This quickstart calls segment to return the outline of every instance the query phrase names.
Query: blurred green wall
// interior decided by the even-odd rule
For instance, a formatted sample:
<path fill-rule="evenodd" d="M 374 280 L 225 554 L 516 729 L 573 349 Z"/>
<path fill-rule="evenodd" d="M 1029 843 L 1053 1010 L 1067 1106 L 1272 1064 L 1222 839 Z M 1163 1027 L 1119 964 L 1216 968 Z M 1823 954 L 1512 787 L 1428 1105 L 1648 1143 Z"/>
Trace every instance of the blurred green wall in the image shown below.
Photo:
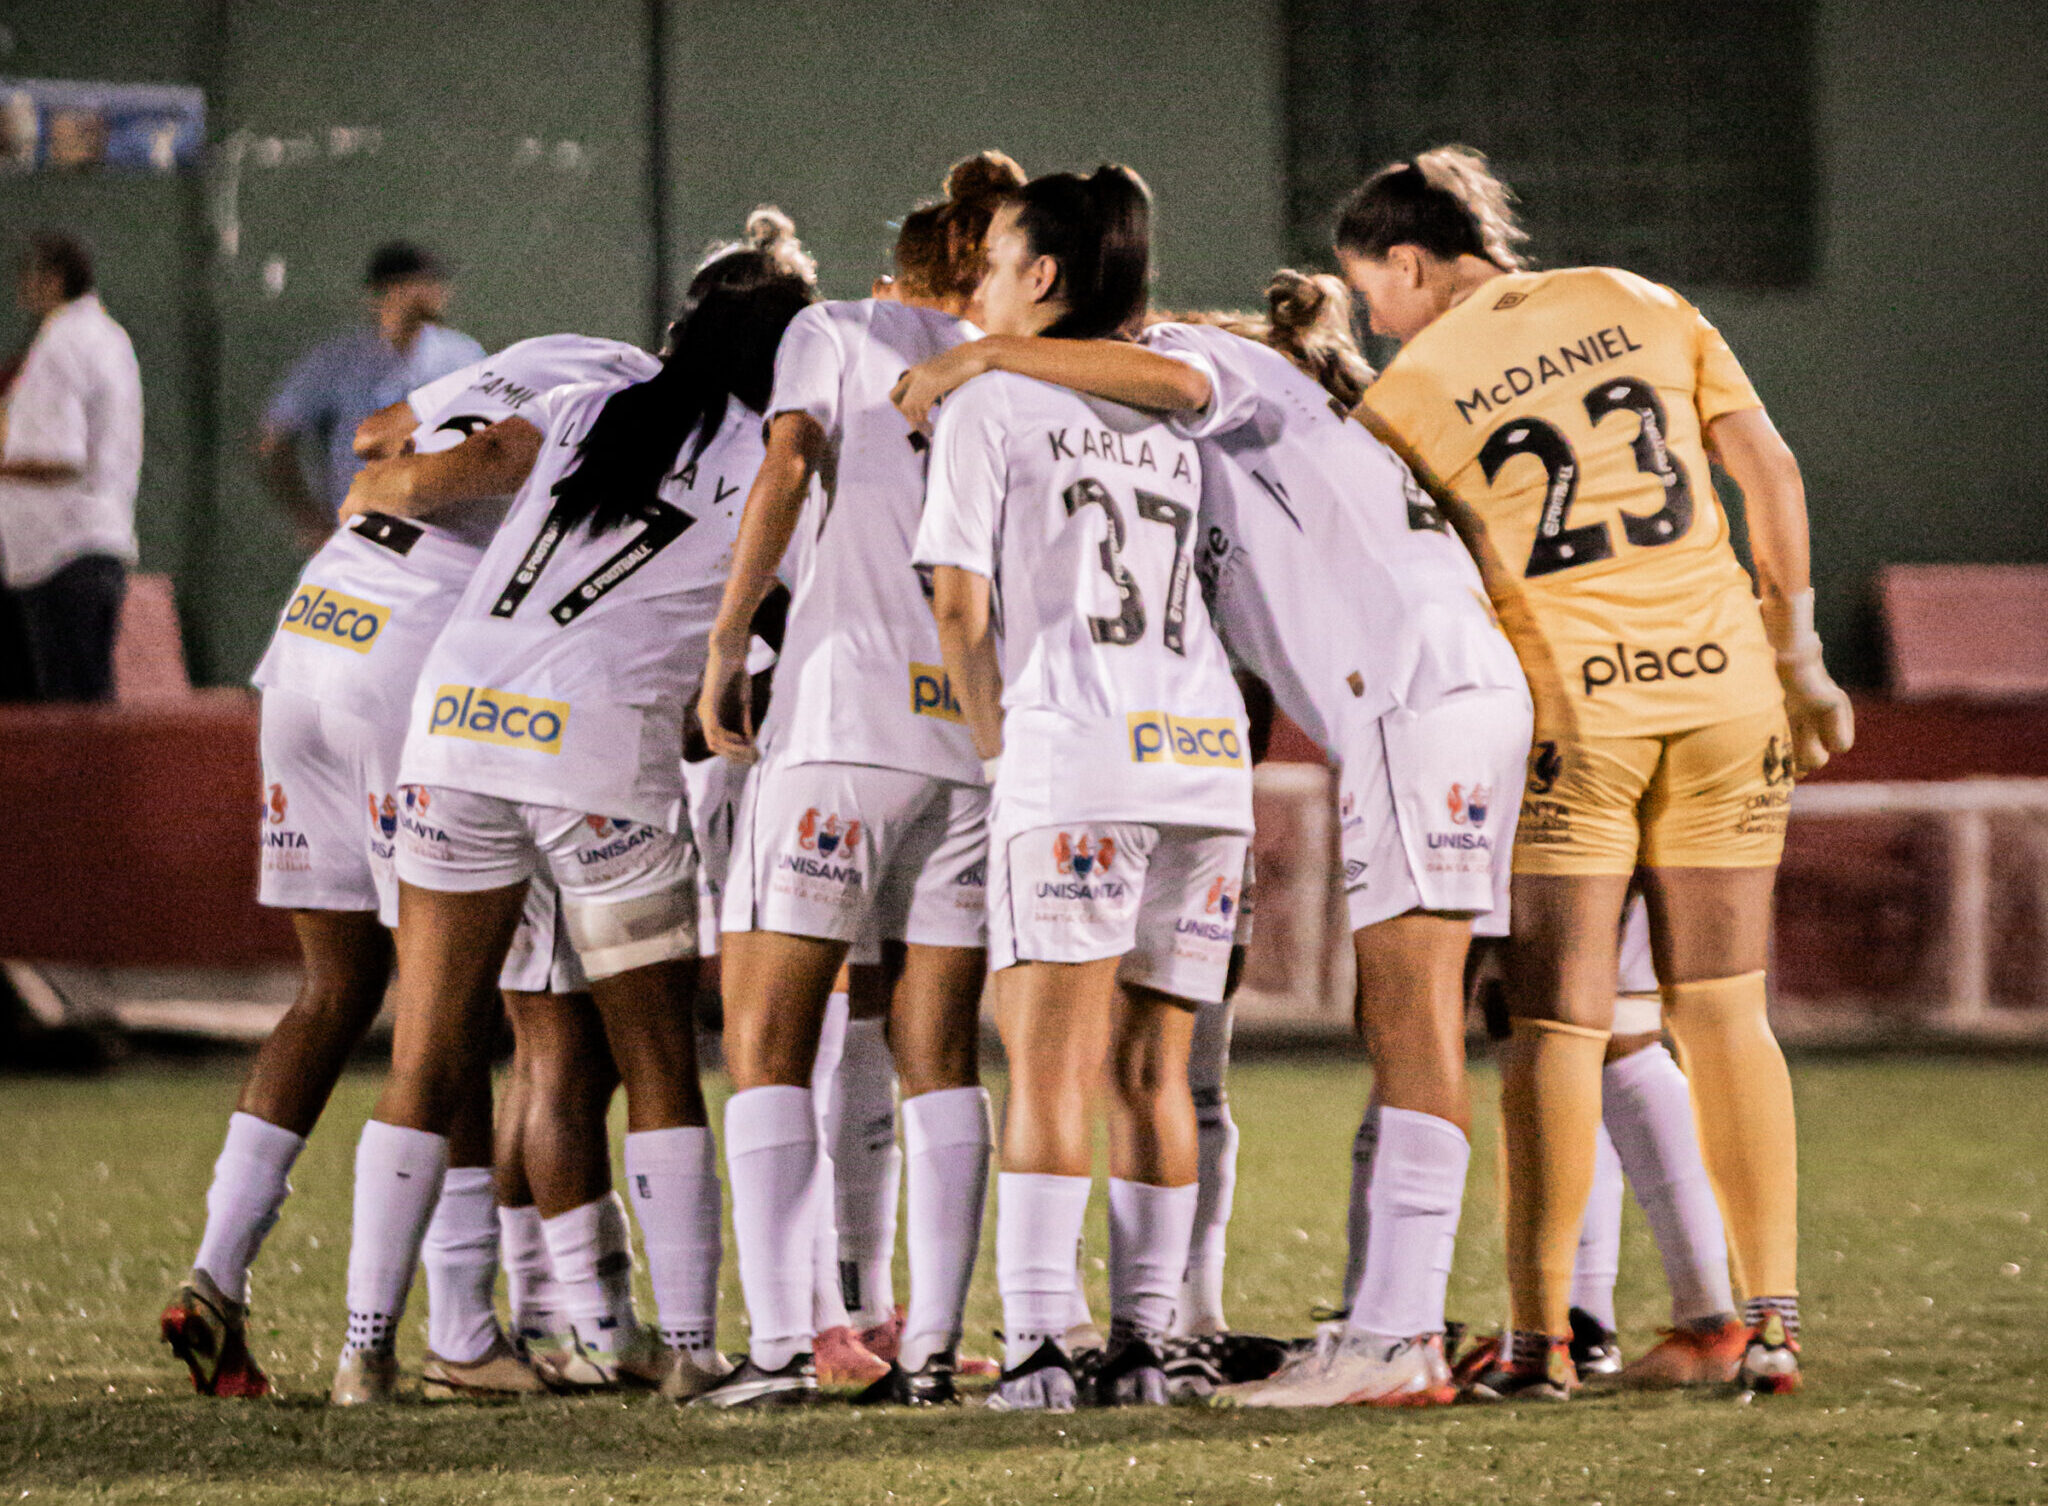
<path fill-rule="evenodd" d="M 463 269 L 453 321 L 491 346 L 562 328 L 643 340 L 652 337 L 658 208 L 673 292 L 705 245 L 765 199 L 793 213 L 833 295 L 858 295 L 885 262 L 894 222 L 964 152 L 999 145 L 1035 171 L 1124 159 L 1144 173 L 1158 196 L 1158 302 L 1168 307 L 1248 303 L 1282 253 L 1280 0 L 1074 0 L 925 7 L 860 0 L 668 4 L 663 200 L 649 203 L 649 14 L 645 0 L 580 0 L 576 6 L 339 0 L 321 7 L 236 0 L 0 0 L 0 75 L 195 82 L 208 90 L 213 180 L 0 178 L 0 220 L 10 238 L 39 223 L 76 224 L 99 244 L 106 301 L 136 336 L 151 411 L 140 522 L 146 566 L 177 575 L 195 674 L 222 683 L 247 674 L 301 560 L 255 486 L 248 452 L 265 393 L 297 351 L 354 317 L 360 267 L 372 243 L 400 233 L 430 242 Z M 1805 463 L 1813 498 L 1823 620 L 1842 668 L 1868 683 L 1881 673 L 1865 611 L 1870 569 L 1885 560 L 2048 559 L 2048 492 L 2029 474 L 2042 318 L 2035 265 L 2043 220 L 2042 17 L 2026 6 L 1830 0 L 1821 6 L 1819 105 L 1824 204 L 1821 274 L 1807 290 L 1763 296 L 1688 289 L 1723 323 Z M 264 280 L 281 257 L 282 291 Z"/>

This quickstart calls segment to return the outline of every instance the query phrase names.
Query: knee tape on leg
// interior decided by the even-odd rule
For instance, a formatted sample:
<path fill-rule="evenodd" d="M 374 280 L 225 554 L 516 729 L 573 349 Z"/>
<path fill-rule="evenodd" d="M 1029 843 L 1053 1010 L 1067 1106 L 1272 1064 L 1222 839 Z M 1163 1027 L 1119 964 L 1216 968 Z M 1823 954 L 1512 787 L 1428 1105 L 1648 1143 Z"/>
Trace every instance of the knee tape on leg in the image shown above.
<path fill-rule="evenodd" d="M 1661 997 L 1653 994 L 1624 993 L 1616 996 L 1611 1034 L 1615 1037 L 1656 1034 L 1663 1030 L 1663 1007 Z"/>
<path fill-rule="evenodd" d="M 563 907 L 567 926 L 587 977 L 594 981 L 659 962 L 689 958 L 697 956 L 697 906 L 694 885 L 685 885 L 633 900 L 602 902 L 564 896 Z"/>

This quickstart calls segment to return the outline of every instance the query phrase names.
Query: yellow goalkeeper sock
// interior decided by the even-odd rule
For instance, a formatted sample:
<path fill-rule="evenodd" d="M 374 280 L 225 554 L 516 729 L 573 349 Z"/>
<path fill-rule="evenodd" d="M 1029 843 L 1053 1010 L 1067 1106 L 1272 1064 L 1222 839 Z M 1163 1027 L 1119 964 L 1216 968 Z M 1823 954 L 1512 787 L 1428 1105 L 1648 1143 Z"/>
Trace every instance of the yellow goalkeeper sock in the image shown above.
<path fill-rule="evenodd" d="M 1502 1064 L 1503 1137 L 1507 1148 L 1506 1254 L 1514 1330 L 1568 1338 L 1570 1291 L 1580 1230 L 1594 1174 L 1596 1137 L 1601 1118 L 1602 1068 L 1609 1032 L 1560 1022 L 1516 1018 Z"/>
<path fill-rule="evenodd" d="M 1737 976 L 1664 986 L 1667 1023 L 1691 1087 L 1703 1156 L 1721 1201 L 1739 1283 L 1748 1297 L 1790 1297 L 1797 1292 L 1797 1176 L 1795 1114 L 1787 1067 L 1766 1015 L 1766 973 L 1760 971 Z"/>

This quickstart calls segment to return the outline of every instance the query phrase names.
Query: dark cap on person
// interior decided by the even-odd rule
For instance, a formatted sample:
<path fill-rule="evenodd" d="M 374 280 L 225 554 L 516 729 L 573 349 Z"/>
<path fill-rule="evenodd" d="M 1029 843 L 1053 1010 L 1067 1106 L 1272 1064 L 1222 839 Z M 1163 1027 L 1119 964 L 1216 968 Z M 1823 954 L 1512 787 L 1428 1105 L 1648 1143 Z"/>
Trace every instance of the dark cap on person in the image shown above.
<path fill-rule="evenodd" d="M 431 252 L 413 243 L 405 241 L 392 241 L 377 247 L 370 259 L 365 278 L 366 287 L 380 288 L 393 283 L 413 279 L 444 280 L 448 275 L 446 265 Z"/>

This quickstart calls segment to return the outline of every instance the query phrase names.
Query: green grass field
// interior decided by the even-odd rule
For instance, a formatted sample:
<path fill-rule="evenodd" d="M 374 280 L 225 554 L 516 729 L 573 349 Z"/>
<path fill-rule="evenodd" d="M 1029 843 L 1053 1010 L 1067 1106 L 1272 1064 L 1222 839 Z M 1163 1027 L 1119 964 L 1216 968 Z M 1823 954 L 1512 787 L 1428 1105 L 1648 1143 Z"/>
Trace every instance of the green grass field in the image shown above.
<path fill-rule="evenodd" d="M 1797 1398 L 1748 1404 L 1730 1396 L 1584 1398 L 1564 1407 L 1453 1408 L 1421 1415 L 1098 1412 L 1065 1417 L 877 1415 L 838 1406 L 799 1416 L 707 1418 L 648 1399 L 557 1400 L 500 1409 L 418 1404 L 343 1414 L 320 1403 L 341 1331 L 353 1141 L 376 1088 L 373 1073 L 352 1072 L 295 1174 L 296 1190 L 257 1267 L 255 1347 L 288 1399 L 244 1405 L 199 1399 L 155 1336 L 155 1314 L 196 1247 L 205 1187 L 241 1067 L 217 1059 L 196 1066 L 137 1063 L 101 1080 L 0 1078 L 0 1496 L 9 1501 L 649 1502 L 682 1499 L 734 1502 L 1375 1502 L 2034 1502 L 2048 1499 L 2048 1064 L 1821 1062 L 1796 1065 L 1802 1133 L 1807 1389 Z M 1232 1082 L 1244 1143 L 1232 1244 L 1231 1317 L 1240 1328 L 1305 1332 L 1311 1304 L 1335 1297 L 1343 1262 L 1343 1185 L 1365 1078 L 1354 1063 L 1293 1060 L 1247 1063 Z M 1451 1294 L 1452 1314 L 1488 1326 L 1503 1317 L 1492 1076 L 1482 1075 L 1472 1183 Z M 1631 1207 L 1619 1304 L 1630 1353 L 1650 1342 L 1665 1309 L 1654 1249 Z M 987 1254 L 970 1311 L 970 1343 L 987 1352 L 998 1315 Z M 725 1344 L 743 1347 L 736 1270 L 727 1244 Z M 413 1321 L 401 1356 L 416 1368 L 421 1334 Z"/>

